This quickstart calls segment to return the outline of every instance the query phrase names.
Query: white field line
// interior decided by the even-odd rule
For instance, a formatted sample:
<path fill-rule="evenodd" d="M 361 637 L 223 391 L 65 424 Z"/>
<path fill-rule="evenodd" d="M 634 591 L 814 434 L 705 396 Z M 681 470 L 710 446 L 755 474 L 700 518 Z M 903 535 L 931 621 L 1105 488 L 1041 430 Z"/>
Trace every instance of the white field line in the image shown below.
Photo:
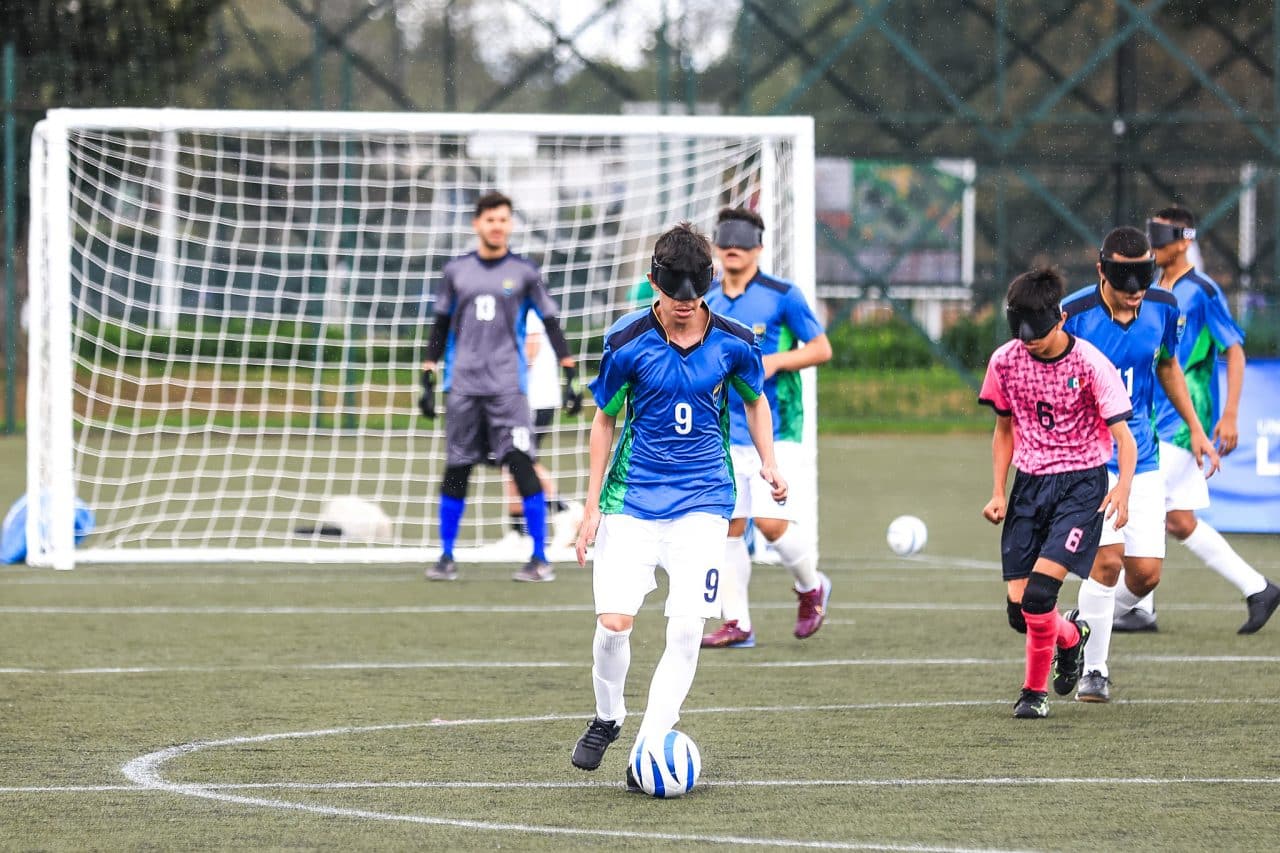
<path fill-rule="evenodd" d="M 211 585 L 249 585 L 343 583 L 422 583 L 420 571 L 389 565 L 354 572 L 347 566 L 258 565 L 240 572 L 208 571 L 198 563 L 186 568 L 140 564 L 135 566 L 113 565 L 107 570 L 89 566 L 67 573 L 18 569 L 16 573 L 0 575 L 0 587 L 12 585 L 17 586 L 135 585 L 141 581 L 151 584 Z M 823 571 L 854 572 L 951 571 L 964 572 L 989 571 L 1000 567 L 1000 562 L 929 555 L 916 555 L 909 558 L 872 556 L 821 560 Z M 476 564 L 477 578 L 486 579 L 495 564 Z M 501 566 L 500 576 L 505 580 L 510 568 Z M 770 564 L 756 563 L 766 571 Z"/>
<path fill-rule="evenodd" d="M 0 588 L 27 586 L 86 587 L 136 586 L 143 584 L 150 586 L 274 586 L 340 584 L 389 584 L 420 585 L 422 580 L 420 572 L 392 574 L 370 572 L 366 574 L 321 574 L 278 576 L 244 576 L 199 575 L 198 570 L 178 575 L 120 575 L 95 577 L 91 574 L 79 574 L 71 577 L 49 573 L 23 575 L 18 577 L 0 577 Z M 954 576 L 947 578 L 948 582 L 965 583 L 1000 583 L 990 572 L 999 566 L 984 567 L 980 572 L 948 566 L 885 566 L 881 564 L 857 568 L 834 566 L 823 563 L 822 568 L 825 573 L 847 573 L 854 576 L 848 580 L 887 579 L 898 577 L 903 571 L 916 572 L 942 570 L 955 570 Z M 510 570 L 505 568 L 501 579 L 505 580 Z"/>
<path fill-rule="evenodd" d="M 39 615 L 218 616 L 235 615 L 258 616 L 365 615 L 434 615 L 595 613 L 591 604 L 539 605 L 455 605 L 377 605 L 363 606 L 297 605 L 290 606 L 196 605 L 117 606 L 105 605 L 0 605 L 0 615 Z M 957 612 L 1004 612 L 1001 604 L 916 602 L 837 602 L 829 605 L 830 610 Z M 1244 610 L 1241 604 L 1191 604 L 1161 603 L 1160 611 L 1201 612 L 1234 612 Z M 759 610 L 795 610 L 795 602 L 753 602 L 752 607 Z M 659 602 L 648 606 L 646 610 L 661 609 Z"/>
<path fill-rule="evenodd" d="M 393 565 L 371 567 L 364 571 L 352 571 L 349 566 L 305 566 L 294 564 L 263 564 L 245 568 L 243 572 L 207 571 L 207 566 L 194 563 L 187 567 L 143 564 L 133 565 L 116 564 L 104 569 L 88 566 L 69 573 L 19 569 L 0 576 L 0 586 L 95 586 L 134 585 L 138 583 L 206 586 L 215 585 L 308 585 L 332 583 L 422 584 L 420 572 Z M 823 571 L 854 574 L 858 578 L 914 572 L 944 571 L 954 574 L 949 580 L 968 582 L 992 579 L 989 573 L 1000 568 L 999 561 L 928 554 L 904 557 L 874 555 L 820 559 Z M 475 564 L 477 580 L 490 580 L 496 564 Z M 1254 564 L 1256 569 L 1265 574 L 1280 570 L 1280 566 Z M 506 579 L 509 567 L 501 566 L 497 576 Z M 756 566 L 767 571 L 770 564 L 757 562 Z M 1173 566 L 1173 572 L 1192 567 Z"/>
<path fill-rule="evenodd" d="M 581 713 L 347 727 L 258 735 L 188 743 L 163 749 L 133 759 L 120 769 L 126 778 L 142 788 L 234 804 L 364 820 L 402 822 L 488 831 L 562 836 L 783 847 L 787 848 L 907 851 L 965 851 L 974 849 L 910 844 L 850 842 L 593 829 L 457 819 L 415 814 L 403 814 L 306 803 L 232 793 L 245 786 L 173 782 L 161 776 L 161 768 L 173 759 L 211 749 L 282 741 L 415 729 L 581 720 Z M 724 785 L 781 786 L 871 786 L 892 787 L 938 785 L 1042 785 L 1086 783 L 1159 785 L 1178 784 L 1278 784 L 1280 778 L 1178 777 L 1167 779 L 1149 777 L 1089 778 L 996 777 L 985 779 L 790 780 L 724 781 Z M 789 713 L 992 705 L 1006 703 L 987 701 L 962 701 L 956 702 L 880 703 L 816 706 L 771 706 L 689 709 L 685 713 Z M 391 787 L 549 787 L 534 783 L 486 783 L 396 782 Z M 383 783 L 309 783 L 287 782 L 274 787 L 296 790 L 337 790 L 358 787 L 388 787 Z M 556 787 L 582 787 L 582 783 L 550 783 Z M 1203 700 L 1172 700 L 1179 703 L 1202 704 Z M 272 787 L 269 783 L 255 783 L 255 788 Z M 1171 700 L 1155 700 L 1151 703 L 1169 704 Z"/>
<path fill-rule="evenodd" d="M 1089 785 L 1160 786 L 1185 785 L 1279 785 L 1280 777 L 1009 777 L 849 779 L 780 779 L 700 781 L 699 788 L 774 788 L 835 787 L 871 788 L 927 787 L 1028 787 L 1083 784 Z M 243 791 L 266 790 L 293 791 L 399 790 L 435 789 L 446 790 L 509 790 L 610 789 L 620 787 L 617 781 L 549 781 L 493 782 L 455 780 L 451 781 L 258 782 L 254 783 L 199 783 L 197 787 L 213 791 Z M 120 785 L 0 786 L 0 795 L 15 794 L 88 793 L 111 792 L 146 792 L 153 789 L 134 784 Z"/>
<path fill-rule="evenodd" d="M 215 665 L 142 665 L 58 668 L 9 666 L 0 668 L 0 675 L 65 676 L 87 676 L 153 674 L 206 674 L 252 672 L 275 672 L 444 670 L 535 669 L 580 669 L 590 666 L 586 661 L 340 661 L 321 663 Z M 760 661 L 744 659 L 730 660 L 701 660 L 699 666 L 704 669 L 797 668 L 940 666 L 1011 666 L 1024 664 L 1023 658 L 993 658 L 965 657 L 959 658 L 910 658 L 826 659 L 807 661 Z M 1113 660 L 1121 662 L 1177 665 L 1200 664 L 1280 664 L 1280 655 L 1114 655 Z"/>
<path fill-rule="evenodd" d="M 242 796 L 233 792 L 263 790 L 292 791 L 326 791 L 400 789 L 573 789 L 618 787 L 617 782 L 591 781 L 502 782 L 452 781 L 339 781 L 317 782 L 280 781 L 249 783 L 180 783 L 161 777 L 159 768 L 170 759 L 208 749 L 283 740 L 426 728 L 443 728 L 475 725 L 578 720 L 581 714 L 559 714 L 528 717 L 443 721 L 340 728 L 243 737 L 186 744 L 154 752 L 128 762 L 121 770 L 133 785 L 102 785 L 14 786 L 0 787 L 0 795 L 162 791 L 234 804 L 357 819 L 449 826 L 480 831 L 568 836 L 635 839 L 669 842 L 683 841 L 794 848 L 905 851 L 965 851 L 973 849 L 910 844 L 825 841 L 588 829 L 466 820 L 298 803 L 274 798 Z M 923 787 L 1022 787 L 1068 785 L 1115 785 L 1134 786 L 1223 785 L 1268 786 L 1280 784 L 1280 777 L 1175 776 L 1171 777 L 1005 777 L 849 779 L 781 779 L 704 781 L 704 786 L 800 788 L 815 787 L 888 788 Z M 690 709 L 685 713 L 784 713 L 970 706 L 1001 706 L 1004 701 L 952 701 L 813 706 L 774 706 Z M 1132 704 L 1221 704 L 1234 700 L 1166 699 Z"/>
<path fill-rule="evenodd" d="M 592 829 L 494 821 L 467 820 L 415 814 L 404 814 L 295 802 L 281 799 L 245 796 L 208 785 L 172 782 L 160 776 L 160 768 L 172 759 L 207 749 L 283 740 L 440 726 L 557 721 L 582 718 L 580 714 L 560 714 L 533 717 L 355 727 L 254 736 L 186 744 L 157 751 L 132 760 L 121 768 L 123 774 L 142 788 L 234 804 L 362 820 L 398 822 L 459 828 L 490 832 L 615 839 L 635 839 L 660 842 L 684 842 L 793 848 L 898 851 L 927 851 L 939 853 L 966 853 L 977 848 L 948 847 L 927 845 L 800 840 L 741 836 Z"/>

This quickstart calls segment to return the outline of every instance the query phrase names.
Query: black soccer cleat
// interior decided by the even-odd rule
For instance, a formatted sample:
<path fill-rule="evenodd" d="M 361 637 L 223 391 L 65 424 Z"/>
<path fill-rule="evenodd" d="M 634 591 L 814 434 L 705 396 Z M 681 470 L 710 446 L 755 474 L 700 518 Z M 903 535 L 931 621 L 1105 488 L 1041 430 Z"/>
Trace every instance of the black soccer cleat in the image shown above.
<path fill-rule="evenodd" d="M 1057 648 L 1052 667 L 1052 680 L 1054 692 L 1059 695 L 1068 695 L 1075 688 L 1083 673 L 1084 660 L 1083 652 L 1091 632 L 1087 622 L 1080 619 L 1078 610 L 1071 610 L 1065 618 L 1076 625 L 1081 635 L 1077 644 L 1069 648 Z"/>
<path fill-rule="evenodd" d="M 1046 692 L 1035 691 L 1024 687 L 1014 707 L 1013 716 L 1020 719 L 1038 719 L 1047 717 L 1049 713 Z"/>
<path fill-rule="evenodd" d="M 1265 625 L 1280 604 L 1280 587 L 1268 580 L 1266 588 L 1262 591 L 1247 597 L 1248 619 L 1238 630 L 1238 634 L 1251 634 L 1256 632 Z"/>
<path fill-rule="evenodd" d="M 645 793 L 635 777 L 631 764 L 629 763 L 627 767 L 625 779 L 625 789 L 627 793 Z"/>
<path fill-rule="evenodd" d="M 458 571 L 456 563 L 452 557 L 448 555 L 442 555 L 439 559 L 436 564 L 427 568 L 425 572 L 426 579 L 432 581 L 455 581 L 458 577 Z"/>
<path fill-rule="evenodd" d="M 1113 618 L 1112 628 L 1113 632 L 1158 632 L 1157 618 L 1155 614 L 1136 607 Z"/>
<path fill-rule="evenodd" d="M 551 582 L 556 579 L 554 568 L 548 561 L 537 557 L 531 557 L 529 561 L 519 570 L 512 575 L 513 580 L 521 582 L 531 582 L 536 583 Z"/>
<path fill-rule="evenodd" d="M 594 717 L 589 723 L 586 731 L 578 741 L 571 756 L 571 763 L 577 768 L 590 771 L 598 768 L 609 745 L 615 741 L 620 734 L 621 725 Z"/>

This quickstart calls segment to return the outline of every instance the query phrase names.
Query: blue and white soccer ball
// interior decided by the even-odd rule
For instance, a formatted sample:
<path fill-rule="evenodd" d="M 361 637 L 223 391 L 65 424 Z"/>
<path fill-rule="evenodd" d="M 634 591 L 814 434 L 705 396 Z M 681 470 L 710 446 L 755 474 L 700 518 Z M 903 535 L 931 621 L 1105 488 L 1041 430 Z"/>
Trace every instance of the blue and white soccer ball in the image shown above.
<path fill-rule="evenodd" d="M 890 548 L 894 553 L 900 556 L 909 556 L 917 553 L 925 547 L 928 538 L 926 525 L 920 518 L 910 515 L 896 517 L 890 524 L 887 531 L 887 541 Z"/>
<path fill-rule="evenodd" d="M 697 746 L 686 734 L 672 729 L 660 735 L 642 736 L 633 747 L 630 757 L 631 770 L 640 786 L 645 792 L 656 798 L 672 798 L 682 796 L 693 789 L 700 773 L 701 759 Z"/>

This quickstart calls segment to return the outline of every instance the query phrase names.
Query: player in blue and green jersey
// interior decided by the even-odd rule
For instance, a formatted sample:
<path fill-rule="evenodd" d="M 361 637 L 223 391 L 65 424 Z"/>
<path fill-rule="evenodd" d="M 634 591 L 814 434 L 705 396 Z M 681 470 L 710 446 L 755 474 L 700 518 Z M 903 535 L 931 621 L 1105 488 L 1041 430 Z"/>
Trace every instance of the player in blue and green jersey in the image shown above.
<path fill-rule="evenodd" d="M 1215 441 L 1222 457 L 1234 451 L 1239 438 L 1237 418 L 1245 368 L 1244 335 L 1232 318 L 1225 297 L 1217 283 L 1195 268 L 1188 255 L 1195 239 L 1195 216 L 1183 207 L 1173 206 L 1158 211 L 1146 226 L 1161 274 L 1160 287 L 1173 293 L 1182 313 L 1183 329 L 1177 353 L 1200 425 Z M 1209 489 L 1190 452 L 1190 428 L 1163 393 L 1157 395 L 1157 422 L 1160 439 L 1160 466 L 1166 486 L 1166 529 L 1198 557 L 1237 588 L 1246 600 L 1247 618 L 1237 631 L 1249 635 L 1261 629 L 1280 605 L 1280 588 L 1247 563 L 1213 527 L 1197 517 L 1196 511 L 1209 506 Z M 1149 594 L 1130 610 L 1116 615 L 1115 630 L 1155 630 L 1154 602 Z M 1220 354 L 1226 362 L 1227 388 L 1220 415 L 1217 362 Z"/>
<path fill-rule="evenodd" d="M 454 580 L 458 576 L 453 551 L 465 507 L 471 469 L 491 456 L 508 469 L 522 498 L 525 520 L 533 542 L 531 559 L 513 576 L 517 581 L 546 582 L 556 577 L 545 553 L 546 503 L 543 488 L 535 469 L 532 419 L 526 396 L 528 367 L 524 347 L 527 312 L 537 312 L 565 375 L 565 404 L 568 409 L 580 408 L 581 396 L 573 389 L 577 370 L 556 316 L 556 307 L 535 264 L 509 250 L 508 243 L 512 230 L 512 202 L 507 196 L 493 191 L 478 198 L 472 224 L 477 237 L 477 250 L 446 263 L 434 301 L 435 318 L 424 358 L 421 409 L 427 419 L 435 416 L 434 387 L 437 363 L 444 356 L 444 389 L 447 395 L 446 462 L 439 514 L 441 558 L 425 571 L 428 580 Z"/>
<path fill-rule="evenodd" d="M 828 361 L 833 351 L 822 327 L 797 286 L 759 270 L 765 224 L 759 213 L 743 207 L 721 209 L 714 237 L 722 274 L 705 297 L 712 312 L 737 320 L 752 330 L 761 348 L 766 379 L 764 387 L 773 418 L 775 450 L 780 467 L 793 479 L 806 461 L 801 445 L 804 417 L 800 370 Z M 818 631 L 824 619 L 832 584 L 818 569 L 813 518 L 797 519 L 797 509 L 810 503 L 792 489 L 793 499 L 783 506 L 770 501 L 766 487 L 756 474 L 760 464 L 748 433 L 742 398 L 730 389 L 731 453 L 739 491 L 726 546 L 722 595 L 724 624 L 703 638 L 703 647 L 751 647 L 756 643 L 749 608 L 751 560 L 744 537 L 748 519 L 753 519 L 758 530 L 768 540 L 794 579 L 794 590 L 799 600 L 794 636 L 803 640 Z M 795 527 L 792 521 L 808 522 Z"/>
<path fill-rule="evenodd" d="M 1131 398 L 1133 413 L 1128 423 L 1139 453 L 1130 497 L 1128 522 L 1121 531 L 1105 522 L 1090 577 L 1082 583 L 1079 594 L 1079 614 L 1094 630 L 1085 651 L 1085 674 L 1075 695 L 1079 701 L 1104 702 L 1109 701 L 1109 654 L 1112 621 L 1117 599 L 1129 607 L 1159 584 L 1165 550 L 1163 480 L 1159 470 L 1159 447 L 1154 426 L 1154 397 L 1157 381 L 1178 410 L 1194 421 L 1187 387 L 1175 356 L 1178 343 L 1179 313 L 1176 300 L 1167 292 L 1154 287 L 1155 260 L 1144 232 L 1128 226 L 1112 230 L 1103 241 L 1097 265 L 1099 281 L 1070 295 L 1061 305 L 1067 316 L 1065 331 L 1093 344 L 1114 364 Z M 1210 471 L 1217 469 L 1217 455 L 1197 421 L 1190 443 L 1198 464 L 1207 456 Z M 1112 458 L 1108 471 L 1114 482 L 1116 460 Z"/>
<path fill-rule="evenodd" d="M 748 328 L 712 313 L 703 300 L 712 279 L 710 247 L 705 237 L 686 222 L 663 233 L 654 246 L 651 276 L 660 296 L 653 307 L 625 315 L 607 331 L 598 376 L 590 387 L 598 407 L 591 429 L 589 478 L 584 517 L 577 544 L 578 561 L 585 566 L 587 546 L 594 541 L 593 584 L 597 622 L 593 644 L 593 682 L 597 712 L 572 752 L 572 765 L 588 771 L 599 767 L 609 745 L 619 736 L 626 711 L 623 695 L 630 659 L 630 632 L 645 597 L 656 587 L 655 572 L 660 564 L 668 575 L 666 647 L 652 677 L 646 710 L 637 737 L 666 732 L 674 726 L 694 678 L 704 621 L 720 612 L 719 592 L 725 537 L 735 501 L 734 473 L 729 455 L 729 390 L 736 389 L 745 402 L 748 429 L 762 462 L 759 475 L 771 485 L 771 499 L 785 502 L 788 487 L 775 466 L 771 412 L 763 393 L 764 371 L 759 348 Z M 625 418 L 611 457 L 618 415 Z M 636 788 L 628 767 L 628 788 Z"/>

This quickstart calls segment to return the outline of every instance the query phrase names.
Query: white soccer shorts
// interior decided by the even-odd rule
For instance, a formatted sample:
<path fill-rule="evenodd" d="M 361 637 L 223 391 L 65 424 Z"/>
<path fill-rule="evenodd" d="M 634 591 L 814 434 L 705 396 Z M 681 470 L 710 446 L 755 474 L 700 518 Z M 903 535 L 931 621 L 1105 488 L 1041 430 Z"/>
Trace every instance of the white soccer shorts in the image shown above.
<path fill-rule="evenodd" d="M 656 569 L 660 564 L 668 574 L 669 588 L 665 609 L 666 617 L 715 618 L 721 614 L 721 580 L 728 526 L 728 520 L 714 514 L 695 512 L 671 520 L 648 520 L 622 514 L 609 514 L 602 517 L 594 547 L 593 584 L 596 613 L 616 613 L 635 616 L 646 596 L 657 587 Z"/>
<path fill-rule="evenodd" d="M 1206 508 L 1210 505 L 1209 486 L 1203 470 L 1196 464 L 1195 457 L 1191 452 L 1176 445 L 1161 441 L 1159 446 L 1160 460 L 1160 471 L 1164 479 L 1166 511 L 1179 510 L 1198 510 Z"/>
<path fill-rule="evenodd" d="M 1165 517 L 1164 478 L 1159 470 L 1135 474 L 1128 504 L 1129 516 L 1125 527 L 1118 531 L 1113 526 L 1114 517 L 1103 522 L 1099 547 L 1123 543 L 1125 556 L 1163 559 L 1165 555 Z M 1116 475 L 1108 471 L 1108 489 L 1114 488 L 1117 482 Z"/>
<path fill-rule="evenodd" d="M 773 500 L 770 486 L 760 475 L 761 462 L 754 445 L 731 445 L 731 458 L 735 475 L 736 497 L 733 518 L 756 518 L 779 519 L 794 522 L 801 520 L 800 509 L 808 505 L 805 489 L 812 479 L 805 476 L 804 450 L 800 442 L 778 441 L 774 443 L 775 458 L 780 472 L 788 484 L 789 496 L 785 504 L 779 504 Z"/>

